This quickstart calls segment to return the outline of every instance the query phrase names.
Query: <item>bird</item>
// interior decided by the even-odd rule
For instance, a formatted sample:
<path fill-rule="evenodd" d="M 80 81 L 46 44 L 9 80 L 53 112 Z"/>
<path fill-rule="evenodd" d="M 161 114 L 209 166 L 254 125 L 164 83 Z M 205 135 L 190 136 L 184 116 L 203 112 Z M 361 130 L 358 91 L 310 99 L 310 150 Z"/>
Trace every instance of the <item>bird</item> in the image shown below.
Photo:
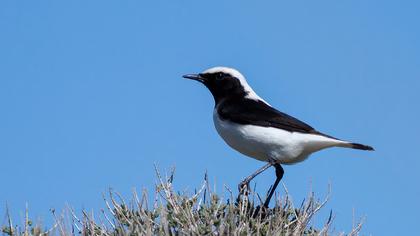
<path fill-rule="evenodd" d="M 240 192 L 249 187 L 249 182 L 258 175 L 273 166 L 276 174 L 276 180 L 269 190 L 263 206 L 268 207 L 273 194 L 284 174 L 283 165 L 289 165 L 304 161 L 313 153 L 330 147 L 339 147 L 373 151 L 373 147 L 366 145 L 343 140 L 320 132 L 302 121 L 278 110 L 256 94 L 242 74 L 237 70 L 233 68 L 218 66 L 206 70 L 200 73 L 183 75 L 184 78 L 200 82 L 210 91 L 214 99 L 213 122 L 218 133 L 227 145 L 246 156 L 265 162 L 266 164 L 241 181 L 238 187 Z"/>

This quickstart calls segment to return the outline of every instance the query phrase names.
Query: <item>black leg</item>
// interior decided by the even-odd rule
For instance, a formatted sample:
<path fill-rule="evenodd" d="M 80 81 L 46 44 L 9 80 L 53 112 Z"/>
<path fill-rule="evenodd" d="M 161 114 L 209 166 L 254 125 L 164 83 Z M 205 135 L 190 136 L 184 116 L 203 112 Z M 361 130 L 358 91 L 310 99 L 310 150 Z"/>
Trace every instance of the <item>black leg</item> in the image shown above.
<path fill-rule="evenodd" d="M 284 172 L 284 171 L 280 164 L 276 163 L 272 165 L 275 167 L 276 175 L 276 179 L 273 185 L 270 189 L 269 193 L 265 201 L 264 206 L 266 208 L 268 208 L 270 201 L 279 183 L 283 176 Z"/>
<path fill-rule="evenodd" d="M 273 165 L 276 165 L 272 163 L 268 163 L 262 167 L 249 176 L 247 177 L 242 181 L 240 183 L 238 186 L 239 192 L 241 193 L 245 188 L 249 189 L 249 182 L 258 175 Z"/>

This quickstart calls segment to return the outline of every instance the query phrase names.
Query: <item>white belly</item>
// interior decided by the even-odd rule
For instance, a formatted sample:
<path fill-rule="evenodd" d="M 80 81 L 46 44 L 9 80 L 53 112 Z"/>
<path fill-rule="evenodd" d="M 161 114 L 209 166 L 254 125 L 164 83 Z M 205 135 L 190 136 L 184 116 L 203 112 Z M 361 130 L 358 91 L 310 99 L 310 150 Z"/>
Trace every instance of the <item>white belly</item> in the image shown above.
<path fill-rule="evenodd" d="M 229 146 L 243 154 L 262 161 L 268 161 L 272 160 L 284 164 L 293 164 L 304 160 L 312 153 L 328 147 L 337 146 L 341 141 L 314 134 L 305 134 L 297 132 L 291 132 L 275 128 L 250 125 L 240 125 L 227 121 L 221 120 L 215 110 L 213 117 L 216 130 L 219 134 Z"/>

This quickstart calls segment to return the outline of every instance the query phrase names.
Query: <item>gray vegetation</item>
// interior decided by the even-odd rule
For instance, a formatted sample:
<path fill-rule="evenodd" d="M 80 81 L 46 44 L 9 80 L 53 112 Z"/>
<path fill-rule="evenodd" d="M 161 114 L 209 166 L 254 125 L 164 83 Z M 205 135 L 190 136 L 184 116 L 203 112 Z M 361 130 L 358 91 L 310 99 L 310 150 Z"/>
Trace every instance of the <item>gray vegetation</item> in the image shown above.
<path fill-rule="evenodd" d="M 253 191 L 246 196 L 237 199 L 227 187 L 224 194 L 219 195 L 212 191 L 206 177 L 202 186 L 193 194 L 181 193 L 174 191 L 172 182 L 174 178 L 173 171 L 169 176 L 164 178 L 157 172 L 157 181 L 153 203 L 145 190 L 140 196 L 134 190 L 132 198 L 128 203 L 116 192 L 111 190 L 104 198 L 104 210 L 95 214 L 82 211 L 79 217 L 71 207 L 59 214 L 52 210 L 52 217 L 54 217 L 54 225 L 48 228 L 35 224 L 29 219 L 27 209 L 24 222 L 20 226 L 13 223 L 8 213 L 6 223 L 2 228 L 2 233 L 6 235 L 154 235 L 358 235 L 362 226 L 361 222 L 354 225 L 352 231 L 346 234 L 332 230 L 333 212 L 323 221 L 324 223 L 317 227 L 313 224 L 313 219 L 328 200 L 329 194 L 322 200 L 317 200 L 312 192 L 298 207 L 294 205 L 285 188 L 286 194 L 281 197 L 276 197 L 274 207 L 263 211 L 258 207 L 262 201 L 258 195 Z"/>

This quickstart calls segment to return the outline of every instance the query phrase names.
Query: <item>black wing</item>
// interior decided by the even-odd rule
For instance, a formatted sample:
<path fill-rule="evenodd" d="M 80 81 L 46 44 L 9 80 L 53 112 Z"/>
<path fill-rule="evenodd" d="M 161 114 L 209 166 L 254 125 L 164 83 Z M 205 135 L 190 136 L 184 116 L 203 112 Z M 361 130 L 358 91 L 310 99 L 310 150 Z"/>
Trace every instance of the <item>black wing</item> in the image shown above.
<path fill-rule="evenodd" d="M 266 127 L 273 127 L 283 129 L 292 132 L 296 132 L 316 134 L 325 136 L 330 137 L 319 132 L 307 124 L 291 116 L 279 111 L 272 107 L 261 101 L 257 101 L 249 99 L 245 99 L 238 101 L 226 101 L 220 104 L 217 108 L 218 113 L 222 119 L 231 121 L 236 123 L 243 124 L 248 124 Z"/>

